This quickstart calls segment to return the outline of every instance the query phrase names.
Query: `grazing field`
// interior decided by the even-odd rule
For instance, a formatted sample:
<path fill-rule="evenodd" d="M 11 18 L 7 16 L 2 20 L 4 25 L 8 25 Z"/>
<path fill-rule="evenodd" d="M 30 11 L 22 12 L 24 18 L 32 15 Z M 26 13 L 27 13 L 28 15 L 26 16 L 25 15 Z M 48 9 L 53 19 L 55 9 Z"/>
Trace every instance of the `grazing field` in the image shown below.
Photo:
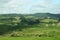
<path fill-rule="evenodd" d="M 51 27 L 52 25 L 50 23 L 48 27 L 45 26 L 45 24 L 40 24 L 38 25 L 33 25 L 38 27 L 30 27 L 22 29 L 22 31 L 17 31 L 19 30 L 12 32 L 12 35 L 14 36 L 9 35 L 11 34 L 6 34 L 0 37 L 0 40 L 60 40 L 60 27 L 59 26 L 55 26 Z M 40 26 L 39 27 L 39 25 L 40 25 Z M 41 28 L 41 26 L 42 26 L 42 27 Z M 5 36 L 6 35 L 8 36 Z"/>
<path fill-rule="evenodd" d="M 56 37 L 58 38 L 54 37 L 1 37 L 0 40 L 60 40 L 60 38 Z"/>
<path fill-rule="evenodd" d="M 54 17 L 55 18 L 47 17 L 41 17 L 29 16 L 25 16 L 27 15 L 23 16 L 18 15 L 20 16 L 15 16 L 11 15 L 13 16 L 9 16 L 5 17 L 3 15 L 0 19 L 0 40 L 60 40 L 60 18 L 56 18 Z"/>

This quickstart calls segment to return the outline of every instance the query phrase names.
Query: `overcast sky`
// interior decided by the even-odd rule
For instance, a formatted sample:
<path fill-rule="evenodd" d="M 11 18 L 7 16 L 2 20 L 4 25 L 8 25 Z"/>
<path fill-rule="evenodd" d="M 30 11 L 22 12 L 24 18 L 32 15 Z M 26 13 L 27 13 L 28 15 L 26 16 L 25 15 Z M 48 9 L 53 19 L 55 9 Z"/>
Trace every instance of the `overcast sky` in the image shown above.
<path fill-rule="evenodd" d="M 60 13 L 60 0 L 0 0 L 0 13 L 4 13 L 2 14 L 7 13 L 33 13 L 40 12 L 44 13 L 45 12 L 56 13 Z"/>

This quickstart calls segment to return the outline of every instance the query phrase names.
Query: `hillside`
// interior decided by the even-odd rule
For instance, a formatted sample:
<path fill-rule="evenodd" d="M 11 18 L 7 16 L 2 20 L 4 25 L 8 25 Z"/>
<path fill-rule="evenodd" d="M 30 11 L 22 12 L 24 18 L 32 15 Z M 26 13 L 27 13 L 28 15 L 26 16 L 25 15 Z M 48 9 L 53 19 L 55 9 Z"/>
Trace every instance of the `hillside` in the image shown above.
<path fill-rule="evenodd" d="M 56 18 L 60 18 L 60 14 L 56 14 L 46 13 L 37 13 L 33 14 L 28 14 L 28 16 L 32 16 L 41 17 L 39 18 L 43 17 L 46 18 L 44 17 L 48 18 L 46 17 Z"/>
<path fill-rule="evenodd" d="M 56 18 L 60 18 L 60 14 L 56 14 L 46 13 L 41 13 L 29 14 L 17 14 L 11 13 L 13 14 L 0 14 L 0 18 L 2 16 L 8 16 L 13 17 L 17 16 L 21 17 L 22 15 L 25 16 L 33 16 L 41 18 L 41 17 L 48 18 L 46 17 Z"/>
<path fill-rule="evenodd" d="M 59 17 L 60 13 L 59 15 L 57 14 L 43 13 L 37 13 L 35 14 L 1 14 L 0 17 L 0 36 L 2 36 L 3 34 L 3 36 L 16 37 L 33 37 L 31 36 L 38 37 L 60 37 L 60 30 L 59 32 L 60 29 L 59 25 L 60 27 L 60 20 L 57 18 L 60 18 L 60 15 Z M 41 19 L 40 20 L 40 18 L 41 18 Z M 42 20 L 42 18 L 43 18 L 43 19 Z M 55 33 L 55 34 L 54 35 L 54 33 Z"/>

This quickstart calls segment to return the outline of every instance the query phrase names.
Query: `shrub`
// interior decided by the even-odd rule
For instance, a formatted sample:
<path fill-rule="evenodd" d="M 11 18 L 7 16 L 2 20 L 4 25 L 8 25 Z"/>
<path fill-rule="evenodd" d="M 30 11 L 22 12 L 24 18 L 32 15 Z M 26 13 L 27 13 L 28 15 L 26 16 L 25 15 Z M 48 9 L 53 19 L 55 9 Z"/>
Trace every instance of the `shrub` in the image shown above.
<path fill-rule="evenodd" d="M 16 33 L 12 33 L 11 36 L 12 37 L 20 37 L 20 34 Z"/>

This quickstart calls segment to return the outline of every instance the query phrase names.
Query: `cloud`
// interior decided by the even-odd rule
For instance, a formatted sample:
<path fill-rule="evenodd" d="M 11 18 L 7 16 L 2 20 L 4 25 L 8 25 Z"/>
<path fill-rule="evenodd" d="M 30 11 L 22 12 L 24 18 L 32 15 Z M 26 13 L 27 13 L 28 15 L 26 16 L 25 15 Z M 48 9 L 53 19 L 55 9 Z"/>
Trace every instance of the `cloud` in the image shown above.
<path fill-rule="evenodd" d="M 58 3 L 56 4 L 54 1 L 50 0 L 8 0 L 10 1 L 6 0 L 4 1 L 0 1 L 1 2 L 0 5 L 1 5 L 0 8 L 0 12 L 3 13 L 29 13 L 42 12 L 47 12 L 56 13 L 54 12 L 59 13 L 60 12 L 59 9 L 60 11 L 60 6 L 59 5 L 60 3 Z M 3 6 L 1 4 L 2 2 Z"/>
<path fill-rule="evenodd" d="M 13 0 L 0 0 L 0 7 L 3 7 L 5 4 L 10 2 L 11 1 Z"/>
<path fill-rule="evenodd" d="M 13 0 L 8 3 L 4 5 L 7 5 L 5 6 L 4 6 L 6 10 L 9 10 L 6 12 L 13 12 L 20 13 L 18 12 L 23 13 L 29 12 L 30 2 L 31 1 L 25 0 L 26 1 L 22 0 Z"/>
<path fill-rule="evenodd" d="M 3 4 L 9 2 L 9 0 L 0 0 L 0 4 Z"/>
<path fill-rule="evenodd" d="M 51 1 L 53 0 L 40 0 L 42 1 L 37 1 L 36 3 L 32 5 L 32 10 L 30 11 L 37 12 L 49 12 L 51 8 L 51 4 L 52 2 Z M 48 11 L 48 9 L 49 9 L 49 10 Z"/>
<path fill-rule="evenodd" d="M 52 5 L 52 7 L 50 11 L 52 13 L 56 13 L 54 14 L 59 13 L 60 13 L 60 4 L 54 4 L 56 5 Z"/>

